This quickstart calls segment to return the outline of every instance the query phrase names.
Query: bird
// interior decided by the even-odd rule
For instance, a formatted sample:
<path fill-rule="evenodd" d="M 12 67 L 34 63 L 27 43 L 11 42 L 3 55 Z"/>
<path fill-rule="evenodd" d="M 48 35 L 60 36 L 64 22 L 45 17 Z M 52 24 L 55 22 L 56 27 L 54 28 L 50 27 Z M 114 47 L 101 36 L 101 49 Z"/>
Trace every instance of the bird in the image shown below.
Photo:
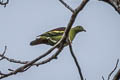
<path fill-rule="evenodd" d="M 32 46 L 41 44 L 45 44 L 48 45 L 53 46 L 61 39 L 64 32 L 66 28 L 67 27 L 58 27 L 60 28 L 53 29 L 42 34 L 37 36 L 35 40 L 31 41 L 30 44 Z M 82 26 L 76 26 L 72 28 L 71 28 L 69 32 L 69 37 L 71 44 L 74 39 L 77 33 L 85 31 L 83 32 L 87 32 L 86 31 Z M 65 43 L 65 46 L 69 45 L 68 44 L 67 40 Z"/>

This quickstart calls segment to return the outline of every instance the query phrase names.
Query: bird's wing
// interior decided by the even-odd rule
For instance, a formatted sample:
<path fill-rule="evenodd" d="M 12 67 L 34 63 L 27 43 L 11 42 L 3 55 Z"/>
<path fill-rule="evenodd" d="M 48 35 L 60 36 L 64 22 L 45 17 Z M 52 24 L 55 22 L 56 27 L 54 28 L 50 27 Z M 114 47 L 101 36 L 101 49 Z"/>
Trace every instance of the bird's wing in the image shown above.
<path fill-rule="evenodd" d="M 65 29 L 65 27 L 61 27 L 54 29 L 44 33 L 36 37 L 44 36 L 48 37 L 55 36 L 59 36 L 63 34 Z"/>

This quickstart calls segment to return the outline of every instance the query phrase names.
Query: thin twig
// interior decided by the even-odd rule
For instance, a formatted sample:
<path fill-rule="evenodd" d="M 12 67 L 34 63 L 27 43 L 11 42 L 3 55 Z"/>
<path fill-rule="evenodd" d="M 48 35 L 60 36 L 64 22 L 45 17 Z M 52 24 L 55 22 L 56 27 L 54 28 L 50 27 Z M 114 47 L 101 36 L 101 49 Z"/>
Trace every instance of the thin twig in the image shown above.
<path fill-rule="evenodd" d="M 104 80 L 105 80 L 103 75 L 102 78 Z"/>
<path fill-rule="evenodd" d="M 0 60 L 3 60 L 4 58 L 5 52 L 6 54 L 7 46 L 5 46 L 5 48 L 2 54 L 0 54 L 1 59 Z"/>
<path fill-rule="evenodd" d="M 0 54 L 1 59 L 0 60 L 6 59 L 7 61 L 15 63 L 24 64 L 26 64 L 30 61 L 23 61 L 10 58 L 4 55 Z"/>
<path fill-rule="evenodd" d="M 120 80 L 120 68 L 117 73 L 115 75 L 113 79 L 114 80 Z"/>
<path fill-rule="evenodd" d="M 110 73 L 108 76 L 108 79 L 106 80 L 110 80 L 111 75 L 114 73 L 117 68 L 119 61 L 119 60 L 118 58 L 116 64 L 114 68 Z"/>
<path fill-rule="evenodd" d="M 81 80 L 84 80 L 82 72 L 79 64 L 75 55 L 73 51 L 72 46 L 70 42 L 70 40 L 68 40 L 69 44 L 69 48 L 72 56 L 76 65 L 79 72 L 79 73 Z"/>
<path fill-rule="evenodd" d="M 74 10 L 66 3 L 62 0 L 59 0 L 61 3 L 73 13 L 74 13 Z"/>

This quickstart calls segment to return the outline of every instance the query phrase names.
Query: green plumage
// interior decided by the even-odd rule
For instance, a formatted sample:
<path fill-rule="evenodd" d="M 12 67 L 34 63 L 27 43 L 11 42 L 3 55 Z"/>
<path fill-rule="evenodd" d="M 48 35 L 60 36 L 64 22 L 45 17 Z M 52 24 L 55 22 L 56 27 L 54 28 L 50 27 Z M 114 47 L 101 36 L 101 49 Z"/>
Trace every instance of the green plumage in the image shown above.
<path fill-rule="evenodd" d="M 53 46 L 61 39 L 63 34 L 65 30 L 65 27 L 59 27 L 61 28 L 57 28 L 44 33 L 38 36 L 37 37 L 35 40 L 30 43 L 31 46 L 41 44 L 45 44 Z M 77 26 L 73 28 L 72 27 L 69 33 L 69 38 L 71 42 L 72 42 L 78 32 L 87 31 L 81 26 Z M 67 41 L 66 44 L 67 46 Z"/>

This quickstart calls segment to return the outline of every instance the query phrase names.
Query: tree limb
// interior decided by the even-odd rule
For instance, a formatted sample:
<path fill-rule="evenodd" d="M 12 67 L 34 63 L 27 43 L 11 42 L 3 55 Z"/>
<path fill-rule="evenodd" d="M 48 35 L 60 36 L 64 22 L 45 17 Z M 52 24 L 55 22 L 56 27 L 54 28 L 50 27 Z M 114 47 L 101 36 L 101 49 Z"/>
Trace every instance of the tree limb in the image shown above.
<path fill-rule="evenodd" d="M 7 46 L 5 46 L 5 48 L 2 54 L 0 54 L 1 59 L 0 60 L 3 60 L 4 58 L 5 52 L 6 54 Z"/>
<path fill-rule="evenodd" d="M 120 68 L 117 73 L 115 75 L 113 79 L 114 80 L 120 80 Z"/>
<path fill-rule="evenodd" d="M 71 43 L 70 44 L 70 40 L 68 40 L 69 44 L 69 48 L 72 56 L 77 67 L 81 80 L 84 80 L 82 72 L 78 62 L 76 56 L 74 54 Z"/>
<path fill-rule="evenodd" d="M 3 75 L 0 76 L 0 79 L 7 77 L 11 75 L 17 74 L 19 72 L 23 72 L 27 70 L 28 70 L 28 67 L 29 69 L 32 65 L 33 64 L 42 58 L 46 56 L 50 53 L 57 47 L 59 43 L 56 44 L 56 45 L 47 51 L 47 52 L 40 56 L 34 59 L 28 63 L 20 67 L 15 70 L 14 70 L 11 72 L 7 74 Z M 64 44 L 62 41 L 62 45 Z M 62 48 L 58 49 L 58 52 L 60 49 Z M 64 46 L 60 46 L 62 47 Z M 2 74 L 3 74 L 3 73 L 2 72 Z"/>
<path fill-rule="evenodd" d="M 104 77 L 105 76 L 102 76 L 102 80 L 105 80 Z"/>
<path fill-rule="evenodd" d="M 120 14 L 120 0 L 100 0 L 98 1 L 102 1 L 109 4 L 110 5 Z"/>
<path fill-rule="evenodd" d="M 115 66 L 115 67 L 110 73 L 108 76 L 108 79 L 106 80 L 110 80 L 111 75 L 114 73 L 117 68 L 119 61 L 119 60 L 118 58 Z"/>

